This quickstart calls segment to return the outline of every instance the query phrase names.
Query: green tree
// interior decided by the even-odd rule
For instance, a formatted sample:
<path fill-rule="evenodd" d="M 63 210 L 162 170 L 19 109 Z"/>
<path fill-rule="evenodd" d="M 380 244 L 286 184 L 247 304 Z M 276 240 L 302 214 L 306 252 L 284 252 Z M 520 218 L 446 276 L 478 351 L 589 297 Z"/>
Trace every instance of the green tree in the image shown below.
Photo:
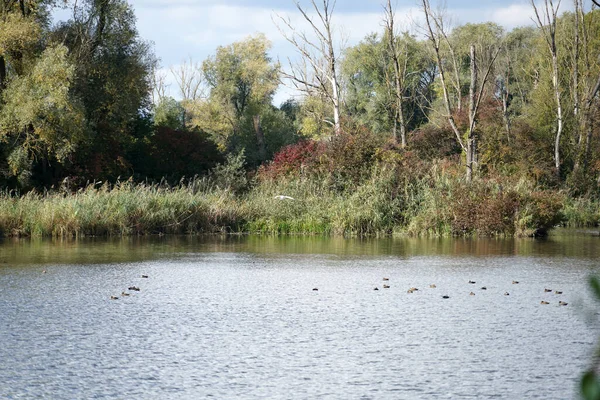
<path fill-rule="evenodd" d="M 392 132 L 392 136 L 400 142 L 397 132 L 402 132 L 400 125 L 404 125 L 405 132 L 414 129 L 424 122 L 426 105 L 432 101 L 432 87 L 435 71 L 435 66 L 421 43 L 407 33 L 395 37 L 395 48 L 403 50 L 398 53 L 398 61 L 401 66 L 400 90 L 402 101 L 398 101 L 398 83 L 396 78 L 395 63 L 390 53 L 389 40 L 385 34 L 381 37 L 375 34 L 369 35 L 358 44 L 347 50 L 342 66 L 342 77 L 346 85 L 345 110 L 356 122 L 369 128 L 375 133 L 385 135 Z M 400 118 L 400 110 L 402 110 L 402 118 Z"/>
<path fill-rule="evenodd" d="M 249 157 L 263 162 L 267 157 L 267 150 L 264 121 L 265 115 L 272 107 L 271 102 L 279 83 L 279 66 L 271 60 L 268 54 L 270 43 L 264 35 L 260 34 L 226 46 L 219 47 L 214 55 L 203 62 L 203 72 L 210 91 L 207 101 L 201 99 L 196 102 L 192 124 L 212 134 L 220 148 L 238 152 L 244 149 L 248 143 L 254 142 L 254 146 L 245 149 Z"/>
<path fill-rule="evenodd" d="M 47 40 L 48 14 L 52 1 L 22 1 L 0 1 L 0 92 L 1 96 L 0 111 L 0 141 L 5 159 L 0 161 L 5 177 L 16 177 L 21 186 L 28 186 L 34 164 L 41 165 L 44 172 L 50 160 L 64 164 L 81 142 L 85 126 L 85 117 L 83 108 L 73 90 L 75 67 L 68 56 L 68 49 L 64 46 Z"/>
<path fill-rule="evenodd" d="M 78 151 L 77 156 L 73 161 L 72 173 L 81 175 L 86 179 L 107 179 L 131 173 L 131 167 L 127 154 L 148 131 L 135 129 L 145 125 L 140 123 L 140 119 L 146 118 L 146 110 L 150 110 L 150 101 L 153 72 L 156 61 L 149 44 L 140 38 L 135 25 L 136 20 L 132 7 L 124 0 L 86 0 L 76 4 L 72 19 L 59 25 L 53 34 L 53 38 L 66 44 L 70 50 L 72 61 L 76 68 L 73 89 L 84 104 L 89 135 L 86 141 L 86 146 Z"/>
<path fill-rule="evenodd" d="M 162 127 L 167 127 L 174 130 L 185 130 L 184 117 L 185 119 L 185 110 L 181 103 L 171 97 L 160 98 L 159 103 L 154 108 L 154 125 Z"/>

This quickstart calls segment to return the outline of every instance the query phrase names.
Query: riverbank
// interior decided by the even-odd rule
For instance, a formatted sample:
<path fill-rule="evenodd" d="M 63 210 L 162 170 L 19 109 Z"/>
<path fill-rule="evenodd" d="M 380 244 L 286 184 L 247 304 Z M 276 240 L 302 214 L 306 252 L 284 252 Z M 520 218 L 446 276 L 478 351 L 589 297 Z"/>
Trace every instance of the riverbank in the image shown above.
<path fill-rule="evenodd" d="M 549 229 L 560 224 L 572 226 L 592 226 L 600 221 L 600 207 L 593 200 L 573 199 L 558 191 L 542 190 L 523 180 L 510 183 L 491 180 L 478 180 L 469 184 L 435 168 L 417 179 L 403 179 L 395 168 L 375 168 L 368 177 L 344 188 L 336 185 L 335 176 L 324 179 L 282 178 L 257 180 L 245 190 L 237 192 L 230 187 L 221 187 L 204 180 L 195 180 L 177 185 L 120 183 L 114 185 L 92 184 L 73 193 L 65 190 L 43 193 L 31 192 L 21 196 L 4 193 L 0 195 L 0 235 L 4 237 L 68 237 L 170 234 L 233 233 L 369 236 L 409 235 L 420 236 L 529 236 L 546 233 Z"/>

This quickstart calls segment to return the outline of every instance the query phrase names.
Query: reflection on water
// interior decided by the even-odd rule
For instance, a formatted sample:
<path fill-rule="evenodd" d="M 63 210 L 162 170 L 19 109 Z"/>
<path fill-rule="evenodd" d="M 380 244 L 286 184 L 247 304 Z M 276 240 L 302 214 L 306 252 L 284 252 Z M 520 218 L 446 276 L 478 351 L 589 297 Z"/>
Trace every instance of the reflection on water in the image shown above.
<path fill-rule="evenodd" d="M 37 398 L 238 399 L 455 399 L 460 398 L 575 399 L 577 380 L 589 360 L 595 336 L 583 316 L 599 314 L 590 305 L 585 283 L 588 272 L 598 266 L 600 237 L 562 231 L 545 240 L 386 239 L 370 240 L 306 237 L 162 237 L 64 241 L 7 240 L 0 244 L 0 398 Z M 121 296 L 131 285 L 139 286 L 141 291 Z M 383 277 L 389 278 L 390 289 L 383 289 Z M 409 294 L 406 290 L 414 285 L 422 290 Z M 564 293 L 545 292 L 547 287 Z"/>
<path fill-rule="evenodd" d="M 337 237 L 299 236 L 182 236 L 146 237 L 67 239 L 44 240 L 40 239 L 0 239 L 0 263 L 27 264 L 61 263 L 66 264 L 121 262 L 131 262 L 153 259 L 157 257 L 172 257 L 178 254 L 193 252 L 242 252 L 260 254 L 329 254 L 339 256 L 395 256 L 404 257 L 427 256 L 552 256 L 600 259 L 600 238 L 595 231 L 569 230 L 557 230 L 550 237 L 542 239 L 525 238 L 509 239 L 415 238 L 353 239 Z"/>

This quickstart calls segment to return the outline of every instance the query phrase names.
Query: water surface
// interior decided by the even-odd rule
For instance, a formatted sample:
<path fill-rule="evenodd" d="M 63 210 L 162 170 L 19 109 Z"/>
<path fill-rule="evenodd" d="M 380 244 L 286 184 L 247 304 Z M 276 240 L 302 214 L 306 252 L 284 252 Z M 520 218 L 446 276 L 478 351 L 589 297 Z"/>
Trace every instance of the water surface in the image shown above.
<path fill-rule="evenodd" d="M 577 398 L 576 382 L 590 359 L 597 330 L 592 321 L 596 313 L 586 289 L 586 277 L 598 267 L 600 237 L 571 232 L 542 240 L 457 240 L 395 239 L 361 240 L 294 237 L 176 237 L 73 241 L 8 240 L 0 243 L 0 398 L 83 398 L 196 399 L 200 398 L 273 399 L 327 398 L 336 399 L 454 399 L 458 398 L 557 399 Z M 139 286 L 141 291 L 120 296 L 131 285 Z M 564 291 L 561 295 L 543 292 L 545 288 Z M 406 293 L 411 286 L 421 289 L 413 294 Z"/>

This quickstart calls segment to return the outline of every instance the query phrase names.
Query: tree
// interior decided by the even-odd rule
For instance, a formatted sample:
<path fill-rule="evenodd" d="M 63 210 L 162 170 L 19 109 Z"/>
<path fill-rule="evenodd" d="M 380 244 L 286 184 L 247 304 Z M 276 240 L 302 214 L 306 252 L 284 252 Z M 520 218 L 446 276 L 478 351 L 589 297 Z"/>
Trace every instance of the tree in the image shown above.
<path fill-rule="evenodd" d="M 32 175 L 32 169 L 37 162 L 45 172 L 50 161 L 57 161 L 62 165 L 81 143 L 85 125 L 84 110 L 73 90 L 75 67 L 68 56 L 68 51 L 65 46 L 47 41 L 48 9 L 53 1 L 9 1 L 1 0 L 0 8 L 0 142 L 5 142 L 2 151 L 7 157 L 2 162 L 5 176 L 16 177 L 21 186 L 27 186 Z"/>
<path fill-rule="evenodd" d="M 146 125 L 138 123 L 147 116 L 151 103 L 152 82 L 156 61 L 148 43 L 141 40 L 135 26 L 136 18 L 130 5 L 124 0 L 85 0 L 72 3 L 73 16 L 70 20 L 58 25 L 52 36 L 54 40 L 63 42 L 69 49 L 71 59 L 76 68 L 73 89 L 84 105 L 89 134 L 85 148 L 81 148 L 73 162 L 71 172 L 85 179 L 108 179 L 131 173 L 131 166 L 128 160 L 128 152 L 149 131 L 139 128 Z"/>
<path fill-rule="evenodd" d="M 170 69 L 171 73 L 175 79 L 181 99 L 180 105 L 183 107 L 183 123 L 185 127 L 191 119 L 188 111 L 193 108 L 192 104 L 205 96 L 204 89 L 204 78 L 201 64 L 195 62 L 190 58 L 189 60 L 185 61 L 177 67 L 171 67 Z"/>
<path fill-rule="evenodd" d="M 356 45 L 347 49 L 341 67 L 342 80 L 345 84 L 344 112 L 357 123 L 367 127 L 375 133 L 387 135 L 391 132 L 394 140 L 401 143 L 398 115 L 399 105 L 394 63 L 390 53 L 389 40 L 386 33 L 381 36 L 374 34 L 369 35 Z M 394 38 L 396 48 L 402 49 L 397 58 L 401 67 L 401 103 L 403 124 L 406 133 L 416 128 L 426 120 L 426 109 L 432 98 L 435 67 L 422 42 L 418 41 L 406 32 Z"/>
<path fill-rule="evenodd" d="M 476 46 L 472 41 L 469 47 L 470 77 L 469 94 L 468 124 L 466 142 L 462 137 L 461 133 L 454 117 L 455 110 L 452 105 L 447 85 L 445 64 L 442 53 L 442 43 L 447 43 L 455 69 L 457 96 L 460 100 L 462 96 L 460 76 L 455 48 L 445 32 L 443 15 L 434 13 L 431 8 L 428 0 L 422 0 L 426 24 L 426 35 L 435 55 L 442 91 L 446 117 L 466 157 L 466 180 L 471 182 L 474 167 L 477 162 L 477 135 L 476 131 L 478 111 L 483 98 L 486 84 L 495 61 L 500 51 L 500 46 L 492 51 L 487 64 L 483 69 L 483 78 L 479 82 L 478 75 L 479 68 L 476 56 Z M 460 113 L 460 102 L 456 110 Z"/>
<path fill-rule="evenodd" d="M 559 72 L 558 50 L 556 42 L 557 16 L 561 0 L 555 5 L 552 0 L 544 0 L 544 5 L 541 16 L 534 0 L 530 0 L 533 9 L 536 17 L 535 21 L 538 27 L 541 31 L 548 48 L 551 57 L 552 69 L 552 84 L 554 92 L 554 97 L 556 105 L 556 129 L 554 149 L 554 155 L 555 167 L 557 176 L 560 176 L 561 161 L 560 144 L 563 128 L 563 110 Z"/>
<path fill-rule="evenodd" d="M 322 8 L 318 6 L 315 0 L 310 0 L 316 17 L 310 16 L 298 1 L 294 1 L 297 8 L 316 36 L 315 40 L 310 39 L 307 33 L 298 31 L 287 18 L 278 17 L 282 24 L 288 29 L 289 33 L 285 32 L 280 25 L 276 25 L 285 39 L 295 47 L 302 57 L 301 63 L 297 64 L 290 63 L 290 72 L 281 72 L 291 82 L 294 88 L 303 92 L 308 96 L 322 97 L 327 98 L 333 108 L 333 123 L 326 121 L 333 126 L 336 136 L 341 133 L 340 116 L 341 103 L 340 94 L 340 85 L 338 75 L 338 57 L 333 38 L 333 30 L 332 17 L 335 6 L 335 1 L 323 0 Z"/>
<path fill-rule="evenodd" d="M 264 35 L 260 34 L 226 46 L 219 47 L 214 55 L 205 60 L 202 67 L 207 85 L 210 91 L 206 101 L 201 100 L 196 102 L 194 124 L 201 129 L 211 133 L 222 149 L 228 148 L 239 151 L 240 141 L 249 129 L 253 132 L 259 161 L 265 161 L 267 156 L 263 118 L 266 110 L 270 109 L 273 96 L 279 84 L 279 66 L 267 55 L 271 44 Z"/>
<path fill-rule="evenodd" d="M 399 125 L 400 131 L 400 140 L 402 148 L 405 148 L 407 144 L 406 139 L 406 126 L 403 107 L 404 88 L 404 84 L 407 72 L 408 58 L 408 50 L 403 49 L 404 57 L 402 57 L 401 50 L 396 39 L 396 35 L 394 23 L 395 14 L 391 4 L 391 0 L 388 0 L 384 10 L 385 37 L 387 38 L 393 69 L 393 79 L 395 91 L 396 107 L 393 132 L 397 140 L 397 125 Z M 401 62 L 401 58 L 404 58 L 404 62 Z"/>

